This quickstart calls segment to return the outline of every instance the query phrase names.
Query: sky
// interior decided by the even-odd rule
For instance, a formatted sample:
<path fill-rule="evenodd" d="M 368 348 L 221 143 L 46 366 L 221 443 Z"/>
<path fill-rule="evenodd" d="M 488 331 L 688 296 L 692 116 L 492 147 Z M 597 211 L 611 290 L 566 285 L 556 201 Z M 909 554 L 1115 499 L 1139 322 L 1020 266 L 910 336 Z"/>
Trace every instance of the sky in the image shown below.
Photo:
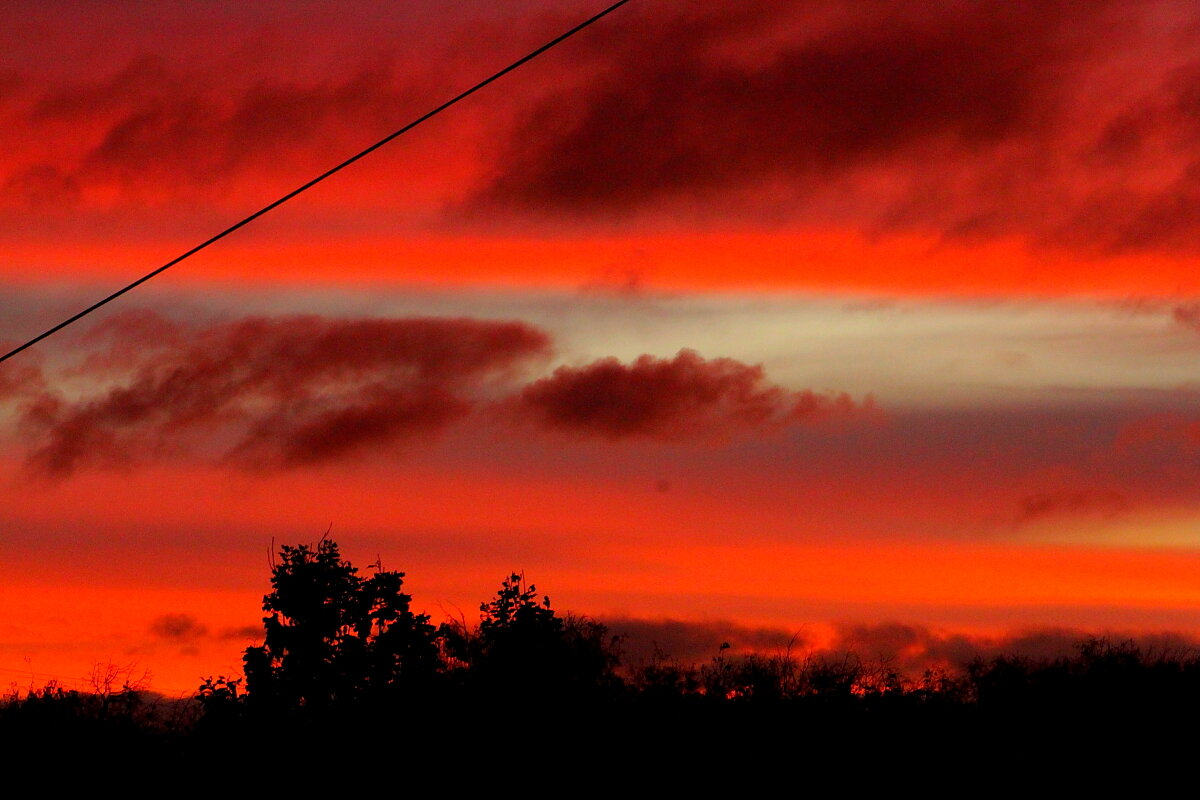
<path fill-rule="evenodd" d="M 354 564 L 403 570 L 418 609 L 471 622 L 508 573 L 521 570 L 560 609 L 607 619 L 642 654 L 656 643 L 682 657 L 709 658 L 722 640 L 741 648 L 848 647 L 917 665 L 1010 647 L 1043 653 L 1089 630 L 1191 641 L 1200 634 L 1200 270 L 1200 9 L 1190 2 L 635 2 L 259 221 L 0 367 L 0 686 L 93 681 L 97 663 L 182 695 L 209 675 L 237 673 L 241 649 L 258 641 L 272 548 L 331 535 Z M 580 0 L 229 3 L 13 2 L 0 11 L 0 341 L 11 348 L 238 220 L 600 10 Z"/>

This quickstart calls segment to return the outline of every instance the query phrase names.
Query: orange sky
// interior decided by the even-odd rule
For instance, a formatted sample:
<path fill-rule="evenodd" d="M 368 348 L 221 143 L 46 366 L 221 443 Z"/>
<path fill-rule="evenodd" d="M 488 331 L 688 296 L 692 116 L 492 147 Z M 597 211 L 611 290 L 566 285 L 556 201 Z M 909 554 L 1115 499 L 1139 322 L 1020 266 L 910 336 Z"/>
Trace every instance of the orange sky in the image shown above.
<path fill-rule="evenodd" d="M 1016 295 L 1105 297 L 1156 296 L 1190 297 L 1200 290 L 1192 256 L 1139 254 L 1102 257 L 1053 252 L 1033 252 L 1023 243 L 1005 240 L 970 246 L 910 235 L 873 240 L 849 231 L 616 234 L 546 238 L 523 236 L 317 237 L 300 230 L 284 240 L 232 241 L 191 261 L 187 271 L 171 274 L 172 284 L 201 287 L 214 284 L 258 285 L 467 287 L 646 288 L 667 291 L 768 291 L 809 290 L 902 295 Z M 20 242 L 6 248 L 13 269 L 5 276 L 11 286 L 73 280 L 95 287 L 113 287 L 129 264 L 151 265 L 189 249 L 194 242 L 182 239 L 141 244 L 103 241 L 74 242 L 60 250 L 54 243 Z"/>
<path fill-rule="evenodd" d="M 75 682 L 97 661 L 138 662 L 162 689 L 188 692 L 200 676 L 233 669 L 258 620 L 270 542 L 312 541 L 329 527 L 350 557 L 406 570 L 417 603 L 438 618 L 484 601 L 510 569 L 522 569 L 563 608 L 611 616 L 812 630 L 894 621 L 980 635 L 1032 628 L 1200 631 L 1195 503 L 1200 295 L 1197 264 L 1200 18 L 1187 4 L 1149 3 L 901 3 L 746 4 L 683 11 L 638 3 L 88 321 L 0 367 L 1 676 L 56 675 Z M 588 15 L 589 4 L 524 0 L 494 8 L 360 2 L 345 14 L 320 4 L 200 5 L 181 0 L 152 6 L 16 3 L 0 47 L 0 342 L 14 344 L 186 249 Z"/>

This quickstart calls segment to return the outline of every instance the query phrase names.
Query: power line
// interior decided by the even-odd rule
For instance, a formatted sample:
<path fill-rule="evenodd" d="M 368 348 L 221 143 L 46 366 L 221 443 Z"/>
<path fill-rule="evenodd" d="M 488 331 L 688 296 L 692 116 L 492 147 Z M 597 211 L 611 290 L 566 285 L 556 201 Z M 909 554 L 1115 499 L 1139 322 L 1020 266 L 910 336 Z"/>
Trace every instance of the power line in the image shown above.
<path fill-rule="evenodd" d="M 0 357 L 3 362 L 88 315 L 170 268 L 229 235 L 380 148 L 395 139 L 578 33 L 629 2 L 631 0 L 620 0 L 466 90 L 311 180 L 246 217 L 184 253 L 22 344 Z"/>

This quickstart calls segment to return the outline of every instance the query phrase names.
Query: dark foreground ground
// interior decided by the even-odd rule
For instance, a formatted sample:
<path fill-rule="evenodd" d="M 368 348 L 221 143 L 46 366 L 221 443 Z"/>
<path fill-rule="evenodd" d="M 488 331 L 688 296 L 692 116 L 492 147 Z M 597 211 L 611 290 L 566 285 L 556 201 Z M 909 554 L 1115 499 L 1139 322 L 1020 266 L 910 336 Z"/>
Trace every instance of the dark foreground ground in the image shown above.
<path fill-rule="evenodd" d="M 757 657 L 718 659 L 708 665 L 687 668 L 662 663 L 607 677 L 602 685 L 523 681 L 515 674 L 472 682 L 464 672 L 415 688 L 297 707 L 271 705 L 236 691 L 178 702 L 130 691 L 103 696 L 46 689 L 8 697 L 0 707 L 0 743 L 14 764 L 52 754 L 69 764 L 90 756 L 108 764 L 134 759 L 142 776 L 166 774 L 204 782 L 234 763 L 254 766 L 254 780 L 279 787 L 322 783 L 341 773 L 380 787 L 418 779 L 443 788 L 491 785 L 536 794 L 597 794 L 635 783 L 645 791 L 674 794 L 682 788 L 749 787 L 776 781 L 791 794 L 820 781 L 826 794 L 860 793 L 865 787 L 902 786 L 921 791 L 931 786 L 987 794 L 997 789 L 1080 791 L 1137 781 L 1141 792 L 1165 777 L 1193 773 L 1200 760 L 1200 658 L 1191 653 L 1145 653 L 1130 643 L 1088 640 L 1073 657 L 1047 660 L 1002 657 L 914 680 L 865 672 L 844 658 L 839 665 Z"/>

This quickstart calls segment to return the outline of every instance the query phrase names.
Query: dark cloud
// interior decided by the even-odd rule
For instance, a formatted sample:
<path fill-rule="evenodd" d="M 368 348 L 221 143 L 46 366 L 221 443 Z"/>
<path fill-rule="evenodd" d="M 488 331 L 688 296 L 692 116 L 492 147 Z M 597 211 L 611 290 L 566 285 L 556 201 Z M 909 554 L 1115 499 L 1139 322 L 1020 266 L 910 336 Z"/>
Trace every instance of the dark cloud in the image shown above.
<path fill-rule="evenodd" d="M 96 395 L 73 401 L 47 391 L 23 410 L 23 424 L 36 438 L 30 462 L 48 474 L 63 475 L 88 462 L 124 462 L 161 450 L 194 430 L 225 444 L 227 456 L 246 464 L 300 464 L 326 460 L 365 448 L 437 431 L 472 408 L 476 393 L 490 381 L 504 378 L 530 358 L 549 350 L 546 334 L 521 323 L 437 318 L 377 319 L 336 319 L 314 316 L 248 318 L 202 327 L 179 326 L 154 316 L 142 315 L 112 322 L 96 335 L 104 346 L 83 365 L 105 389 Z"/>
<path fill-rule="evenodd" d="M 1020 502 L 1019 507 L 1013 519 L 1014 525 L 1020 526 L 1050 517 L 1084 514 L 1098 514 L 1105 517 L 1113 517 L 1129 509 L 1129 499 L 1123 494 L 1113 490 L 1087 489 L 1070 489 L 1038 492 L 1025 496 Z"/>
<path fill-rule="evenodd" d="M 953 632 L 937 632 L 920 625 L 891 622 L 870 625 L 858 624 L 840 625 L 829 648 L 832 652 L 852 652 L 863 658 L 889 662 L 907 674 L 914 674 L 932 667 L 952 668 L 962 666 L 976 658 L 991 658 L 1002 654 L 1034 658 L 1054 658 L 1071 654 L 1076 644 L 1087 636 L 1086 632 L 1064 628 L 1046 628 L 1023 631 L 997 636 L 975 636 Z"/>
<path fill-rule="evenodd" d="M 258 626 L 248 625 L 248 626 L 225 628 L 220 631 L 218 635 L 221 640 L 262 640 L 264 633 L 262 626 Z"/>
<path fill-rule="evenodd" d="M 429 437 L 483 405 L 502 412 L 490 420 L 501 425 L 535 423 L 553 430 L 617 440 L 626 438 L 719 440 L 745 433 L 780 430 L 792 424 L 853 415 L 874 407 L 841 396 L 789 391 L 768 382 L 762 367 L 724 358 L 706 359 L 686 349 L 670 360 L 644 355 L 628 365 L 609 358 L 580 367 L 560 367 L 548 376 L 520 387 L 522 375 L 550 352 L 549 336 L 523 323 L 440 318 L 338 319 L 315 316 L 253 317 L 206 324 L 181 324 L 147 311 L 133 311 L 107 319 L 79 337 L 83 352 L 75 365 L 59 370 L 50 388 L 35 365 L 6 371 L 0 379 L 0 397 L 8 400 L 29 446 L 29 464 L 45 476 L 65 476 L 86 465 L 131 465 L 143 459 L 195 453 L 247 467 L 272 467 L 322 463 L 370 449 Z M 69 391 L 56 390 L 63 382 L 77 387 Z"/>
<path fill-rule="evenodd" d="M 812 637 L 780 627 L 752 627 L 724 620 L 688 620 L 617 617 L 603 620 L 612 634 L 622 636 L 622 662 L 635 667 L 657 658 L 671 659 L 685 665 L 703 665 L 722 653 L 721 644 L 729 644 L 733 654 L 789 655 L 800 662 L 811 656 L 839 661 L 849 655 L 868 666 L 881 663 L 909 678 L 918 678 L 928 669 L 958 670 L 977 658 L 987 660 L 1001 655 L 1050 660 L 1077 654 L 1079 644 L 1091 636 L 1102 636 L 1114 641 L 1132 640 L 1144 651 L 1152 654 L 1190 652 L 1200 647 L 1200 640 L 1188 634 L 1169 632 L 1090 631 L 1063 627 L 1032 628 L 993 635 L 978 635 L 952 631 L 938 631 L 923 625 L 895 622 L 869 623 L 845 623 L 835 626 L 832 637 L 819 646 Z"/>
<path fill-rule="evenodd" d="M 950 2 L 936 6 L 898 2 L 776 4 L 644 12 L 642 21 L 594 48 L 586 85 L 571 84 L 532 108 L 498 153 L 495 166 L 467 203 L 470 210 L 605 216 L 633 214 L 727 215 L 730 209 L 760 222 L 844 225 L 876 233 L 915 232 L 965 240 L 1018 236 L 1035 245 L 1103 254 L 1152 251 L 1195 252 L 1200 221 L 1200 63 L 1195 59 L 1200 13 L 1178 4 L 1114 2 L 1080 4 L 1056 0 L 1042 3 Z"/>
<path fill-rule="evenodd" d="M 762 368 L 726 358 L 707 360 L 685 349 L 670 360 L 644 355 L 628 365 L 610 357 L 582 367 L 560 367 L 550 376 L 527 386 L 516 399 L 522 410 L 550 428 L 613 439 L 635 436 L 670 439 L 727 435 L 741 431 L 767 428 L 829 412 L 846 413 L 856 408 L 847 395 L 828 397 L 806 392 L 789 392 L 767 382 Z"/>
<path fill-rule="evenodd" d="M 1169 632 L 1155 633 L 1115 631 L 1089 631 L 1067 628 L 1036 628 L 992 636 L 972 635 L 955 632 L 938 632 L 920 625 L 890 622 L 877 624 L 846 624 L 839 626 L 828 649 L 830 653 L 852 653 L 866 661 L 883 661 L 908 677 L 917 677 L 927 669 L 957 669 L 977 658 L 988 660 L 1002 655 L 1042 659 L 1053 659 L 1077 654 L 1078 644 L 1091 636 L 1102 636 L 1114 641 L 1131 640 L 1148 653 L 1194 651 L 1200 643 L 1193 635 Z"/>
<path fill-rule="evenodd" d="M 947 3 L 935 9 L 913 4 L 869 3 L 860 9 L 811 3 L 802 14 L 770 5 L 677 15 L 649 21 L 613 48 L 599 78 L 533 109 L 523 127 L 515 131 L 498 177 L 481 192 L 480 202 L 555 207 L 625 208 L 683 194 L 756 185 L 775 177 L 816 181 L 928 145 L 943 153 L 984 149 L 1043 126 L 1063 96 L 1062 77 L 1085 52 L 1086 32 L 1094 30 L 1106 4 Z M 921 163 L 921 169 L 938 169 L 937 163 Z"/>
<path fill-rule="evenodd" d="M 616 617 L 603 620 L 612 634 L 623 637 L 621 644 L 624 664 L 645 663 L 658 656 L 673 659 L 685 664 L 705 662 L 721 653 L 721 644 L 729 644 L 733 652 L 783 652 L 802 649 L 810 644 L 803 636 L 801 632 L 772 627 L 752 627 L 726 620 L 689 621 L 672 619 L 648 619 L 624 617 Z"/>
<path fill-rule="evenodd" d="M 165 614 L 154 619 L 150 626 L 150 630 L 153 635 L 174 643 L 183 644 L 208 636 L 208 629 L 191 615 L 175 613 L 177 614 Z"/>

